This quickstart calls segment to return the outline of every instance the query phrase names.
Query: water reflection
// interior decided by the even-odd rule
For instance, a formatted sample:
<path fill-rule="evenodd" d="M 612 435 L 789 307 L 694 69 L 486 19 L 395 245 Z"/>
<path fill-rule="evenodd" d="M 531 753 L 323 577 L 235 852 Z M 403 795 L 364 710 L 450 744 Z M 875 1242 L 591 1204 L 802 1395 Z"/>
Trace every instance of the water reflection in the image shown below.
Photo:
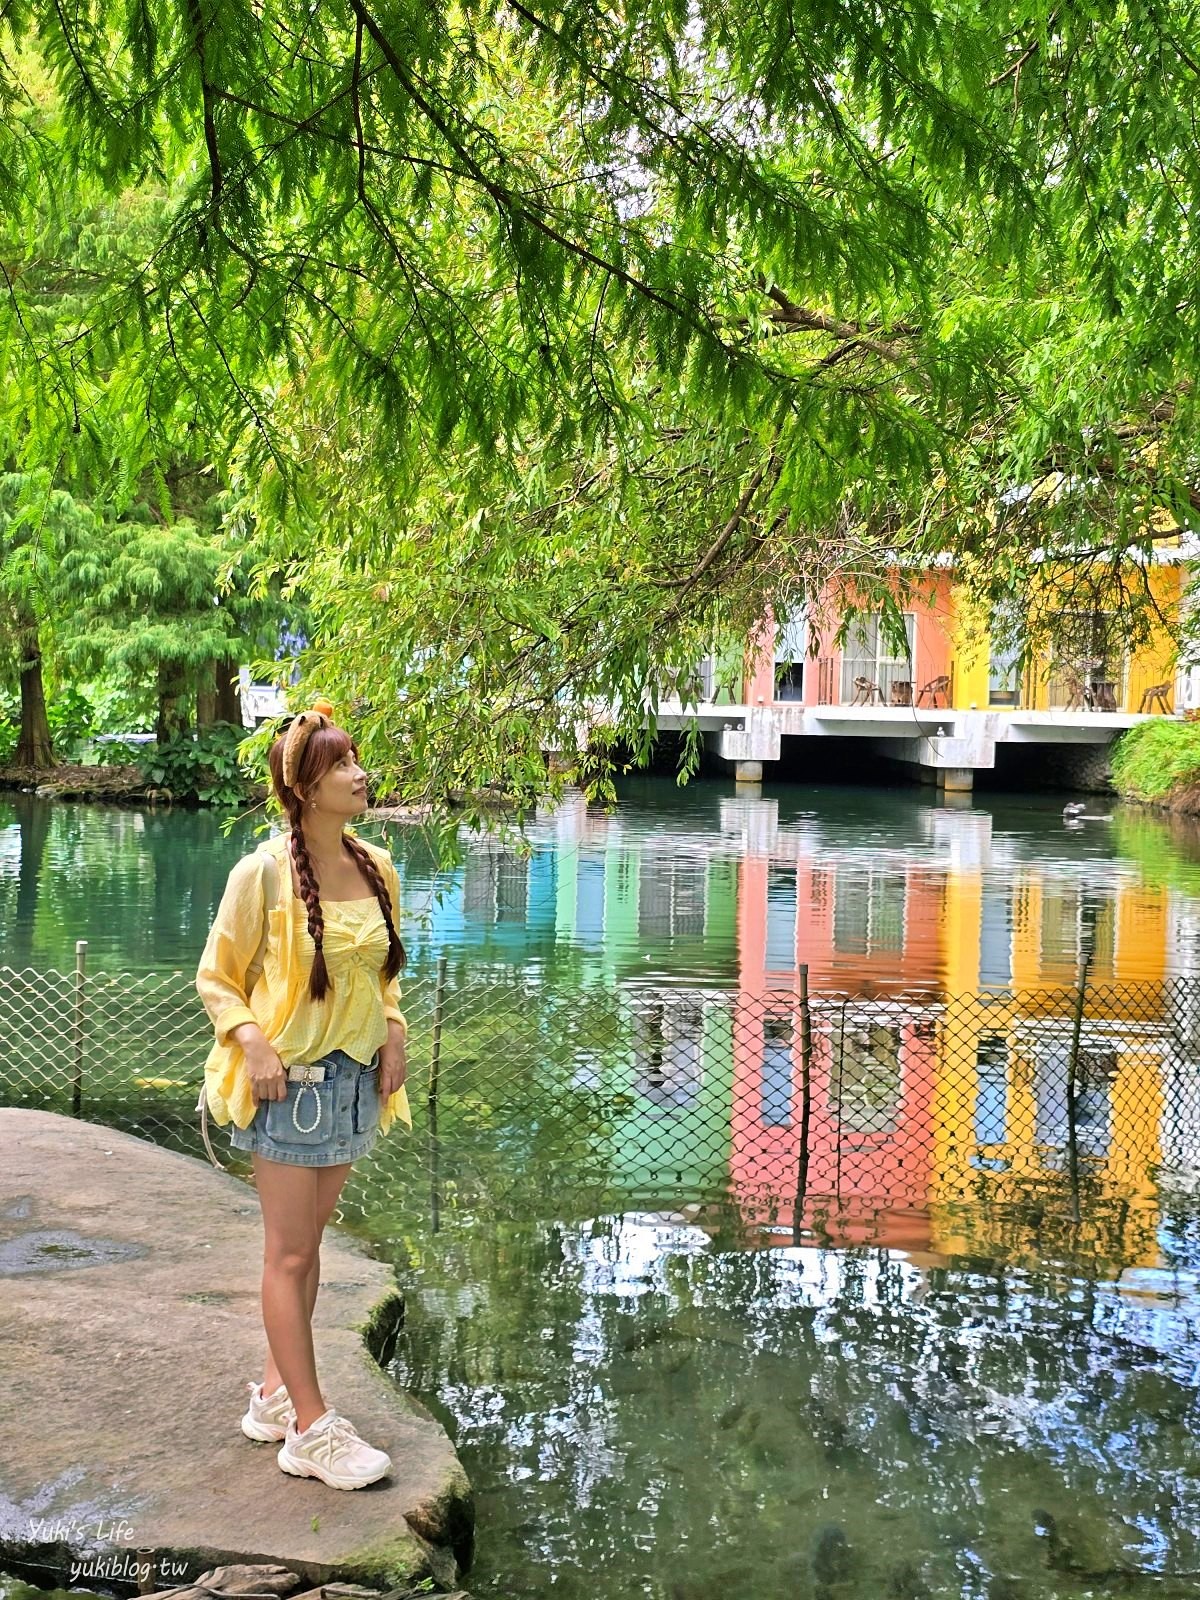
<path fill-rule="evenodd" d="M 1200 1227 L 1190 1192 L 1200 1173 L 1200 877 L 1186 842 L 1141 820 L 1070 833 L 1052 807 L 939 808 L 905 795 L 822 791 L 749 801 L 714 783 L 682 796 L 666 783 L 629 785 L 617 816 L 590 813 L 577 799 L 537 820 L 528 858 L 480 838 L 458 874 L 438 880 L 417 835 L 393 834 L 405 890 L 417 1131 L 354 1172 L 343 1213 L 397 1268 L 411 1295 L 394 1373 L 448 1419 L 479 1494 L 476 1593 L 705 1600 L 720 1595 L 1056 1600 L 1093 1593 L 1192 1595 L 1200 1571 L 1196 1368 Z M 190 969 L 229 868 L 251 838 L 225 839 L 211 817 L 45 808 L 20 796 L 0 814 L 0 963 L 60 967 L 76 936 L 92 938 L 96 965 Z M 102 1038 L 117 1071 L 174 1077 L 161 1026 L 131 1047 L 112 1015 Z M 450 953 L 435 1123 L 427 1094 L 433 957 Z M 195 1045 L 179 1071 L 190 1121 Z M 1093 966 L 1081 1009 L 1074 989 L 1085 950 Z M 799 963 L 808 965 L 811 1005 L 800 1003 Z"/>
<path fill-rule="evenodd" d="M 940 1210 L 967 1202 L 1065 1206 L 1104 1232 L 1108 1255 L 1140 1260 L 1155 1223 L 1159 1177 L 1190 1183 L 1200 1154 L 1199 985 L 1179 965 L 1200 929 L 1200 876 L 1174 836 L 1123 820 L 1080 836 L 1044 805 L 943 808 L 908 795 L 824 790 L 751 800 L 708 782 L 683 799 L 670 783 L 630 784 L 616 815 L 588 810 L 578 795 L 536 819 L 527 856 L 488 838 L 470 839 L 463 869 L 439 880 L 413 831 L 391 835 L 402 868 L 411 963 L 404 983 L 419 1075 L 434 1008 L 432 956 L 451 953 L 437 1134 L 448 1146 L 572 1124 L 583 1130 L 570 1155 L 610 1174 L 620 1191 L 658 1205 L 684 1194 L 731 1195 L 753 1225 L 844 1241 L 864 1235 L 940 1248 Z M 17 795 L 0 838 L 0 894 L 14 915 L 0 918 L 0 962 L 37 966 L 81 929 L 97 943 L 91 966 L 192 967 L 230 862 L 253 841 L 248 832 L 227 840 L 210 816 L 46 806 Z M 194 1074 L 200 1051 L 196 1030 L 158 1026 L 155 1043 L 107 1007 L 104 1030 L 89 1031 L 89 1103 L 95 1103 L 97 1066 L 155 1079 L 165 1096 Z M 4 1014 L 31 1084 L 46 1077 L 36 996 L 20 994 Z M 1091 964 L 1081 1009 L 1074 993 L 1085 952 Z M 812 1007 L 800 1004 L 800 963 L 806 965 Z"/>
<path fill-rule="evenodd" d="M 528 855 L 483 836 L 469 839 L 464 865 L 454 874 L 435 874 L 419 830 L 391 828 L 386 835 L 402 867 L 410 952 L 421 962 L 446 949 L 470 954 L 475 970 L 533 969 L 555 982 L 645 978 L 760 990 L 788 985 L 803 962 L 816 990 L 968 989 L 1072 982 L 1084 948 L 1092 949 L 1094 977 L 1152 981 L 1200 956 L 1200 853 L 1191 840 L 1141 816 L 1069 831 L 1056 801 L 1005 801 L 969 808 L 930 805 L 921 792 L 799 788 L 752 800 L 711 779 L 680 789 L 664 778 L 622 784 L 620 809 L 612 816 L 586 807 L 578 794 L 533 821 Z M 249 820 L 227 837 L 210 813 L 57 805 L 11 793 L 0 798 L 0 963 L 70 966 L 76 938 L 89 939 L 93 960 L 127 966 L 183 967 L 195 959 L 230 866 L 255 840 Z"/>
<path fill-rule="evenodd" d="M 480 1495 L 474 1593 L 717 1598 L 736 1588 L 763 1597 L 904 1597 L 1045 1600 L 1105 1592 L 1189 1596 L 1200 1561 L 1198 1326 L 1194 1267 L 1124 1283 L 886 1248 L 747 1250 L 727 1215 L 623 1212 L 552 1223 L 510 1217 L 500 1252 L 472 1213 L 459 1216 L 416 1261 L 400 1248 L 397 1265 L 413 1290 L 392 1371 L 445 1417 Z"/>

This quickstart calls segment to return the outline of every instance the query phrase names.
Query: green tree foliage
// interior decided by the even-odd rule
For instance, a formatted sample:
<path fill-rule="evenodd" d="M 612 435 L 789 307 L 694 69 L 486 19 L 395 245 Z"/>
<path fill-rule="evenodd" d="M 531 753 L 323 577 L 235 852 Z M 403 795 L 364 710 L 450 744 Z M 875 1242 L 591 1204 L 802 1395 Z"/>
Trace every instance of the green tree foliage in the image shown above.
<path fill-rule="evenodd" d="M 191 492 L 205 521 L 167 520 L 146 502 L 137 502 L 121 517 L 104 517 L 39 473 L 0 475 L 0 640 L 5 641 L 7 676 L 20 684 L 20 733 L 12 757 L 17 766 L 49 766 L 55 757 L 42 663 L 49 660 L 55 697 L 63 709 L 73 700 L 68 680 L 102 679 L 153 714 L 159 740 L 166 741 L 193 727 L 200 709 L 207 709 L 206 722 L 241 721 L 234 680 L 238 658 L 268 644 L 281 608 L 273 595 L 251 595 L 249 579 L 224 541 L 212 485 Z"/>
<path fill-rule="evenodd" d="M 192 416 L 164 394 L 153 417 L 154 454 L 121 448 L 151 426 L 144 412 L 107 435 L 104 454 L 60 453 L 54 464 L 0 478 L 0 591 L 5 607 L 0 637 L 8 647 L 9 675 L 21 678 L 21 735 L 14 759 L 41 768 L 66 751 L 52 749 L 42 681 L 42 660 L 50 664 L 54 696 L 63 697 L 65 676 L 101 679 L 131 707 L 152 720 L 164 741 L 192 725 L 241 720 L 234 680 L 239 659 L 264 644 L 279 605 L 265 592 L 252 599 L 238 571 L 252 552 L 252 539 L 230 540 L 222 526 L 222 485 L 210 465 L 189 453 L 196 443 Z M 22 238 L 13 242 L 30 317 L 24 329 L 40 328 L 53 370 L 57 353 L 90 330 L 89 309 L 138 267 L 160 234 L 166 199 L 161 185 L 147 183 L 111 198 L 100 183 L 58 174 L 54 189 L 41 195 Z M 19 365 L 3 409 L 12 459 L 21 460 L 22 441 L 36 437 L 43 394 L 39 377 Z M 122 400 L 121 373 L 115 368 L 103 374 L 106 404 Z M 81 382 L 71 402 L 82 407 L 86 390 Z"/>
<path fill-rule="evenodd" d="M 129 520 L 106 526 L 100 539 L 67 557 L 61 577 L 79 598 L 62 651 L 71 665 L 86 675 L 104 671 L 116 679 L 154 686 L 157 709 L 156 734 L 163 742 L 191 726 L 194 720 L 197 682 L 202 682 L 214 661 L 227 661 L 239 642 L 234 608 L 218 604 L 218 589 L 226 559 L 218 541 L 187 521 L 165 524 Z"/>
<path fill-rule="evenodd" d="M 398 781 L 419 753 L 437 757 L 438 785 L 468 774 L 524 792 L 540 740 L 568 748 L 594 697 L 615 698 L 631 739 L 657 671 L 764 611 L 831 584 L 847 603 L 884 601 L 888 566 L 914 571 L 946 549 L 985 598 L 1023 592 L 1048 544 L 1086 568 L 1089 587 L 1124 594 L 1122 557 L 1144 558 L 1161 510 L 1183 519 L 1200 501 L 1195 427 L 1197 142 L 1190 111 L 1200 67 L 1200 11 L 1192 4 L 1067 7 L 1040 0 L 924 0 L 902 7 L 852 0 L 766 9 L 735 0 L 635 7 L 344 0 L 299 12 L 274 0 L 88 0 L 69 9 L 15 0 L 0 24 L 0 166 L 12 197 L 0 331 L 7 383 L 6 448 L 18 457 L 131 487 L 189 433 L 234 485 L 262 538 L 261 580 L 311 581 L 320 619 L 312 677 L 378 709 L 376 756 Z M 73 287 L 68 329 L 53 262 L 81 190 L 90 206 L 138 193 L 149 238 L 135 263 L 106 258 Z"/>

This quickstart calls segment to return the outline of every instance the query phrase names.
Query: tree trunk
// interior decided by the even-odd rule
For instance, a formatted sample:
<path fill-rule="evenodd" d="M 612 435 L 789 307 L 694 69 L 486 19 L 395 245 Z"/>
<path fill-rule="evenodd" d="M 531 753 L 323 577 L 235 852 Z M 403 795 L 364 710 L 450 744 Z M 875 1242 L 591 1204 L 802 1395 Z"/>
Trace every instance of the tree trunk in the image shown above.
<path fill-rule="evenodd" d="M 237 673 L 237 664 L 229 657 L 212 662 L 209 681 L 197 692 L 197 728 L 209 727 L 216 722 L 242 724 L 241 704 Z"/>
<path fill-rule="evenodd" d="M 217 721 L 216 698 L 215 687 L 206 685 L 198 689 L 196 697 L 196 726 L 198 730 L 205 729 L 213 725 Z"/>
<path fill-rule="evenodd" d="M 34 964 L 34 933 L 40 888 L 43 881 L 43 863 L 51 822 L 51 806 L 31 794 L 17 793 L 7 797 L 7 802 L 15 812 L 19 829 L 20 851 L 15 919 L 8 927 L 11 938 L 11 954 L 6 957 L 6 963 L 18 969 Z"/>
<path fill-rule="evenodd" d="M 237 662 L 227 657 L 218 663 L 216 678 L 217 708 L 217 717 L 220 721 L 242 725 L 241 697 Z"/>
<path fill-rule="evenodd" d="M 158 743 L 165 743 L 188 730 L 190 725 L 190 706 L 192 687 L 185 672 L 177 662 L 162 661 L 158 670 L 158 705 L 155 732 Z"/>
<path fill-rule="evenodd" d="M 27 615 L 19 622 L 20 664 L 21 727 L 14 759 L 15 766 L 44 769 L 54 765 L 54 755 L 46 711 L 42 676 L 41 657 L 36 621 Z"/>

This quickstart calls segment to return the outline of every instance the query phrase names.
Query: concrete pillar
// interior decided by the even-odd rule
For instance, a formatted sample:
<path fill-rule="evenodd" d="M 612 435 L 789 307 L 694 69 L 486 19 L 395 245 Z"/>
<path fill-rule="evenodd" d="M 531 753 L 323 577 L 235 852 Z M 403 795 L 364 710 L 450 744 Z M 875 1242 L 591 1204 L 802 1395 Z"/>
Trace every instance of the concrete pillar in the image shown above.
<path fill-rule="evenodd" d="M 973 768 L 946 768 L 937 770 L 938 785 L 948 793 L 968 793 L 973 790 L 974 772 Z"/>
<path fill-rule="evenodd" d="M 740 783 L 760 784 L 762 779 L 763 765 L 762 761 L 740 759 L 735 762 L 735 782 Z"/>

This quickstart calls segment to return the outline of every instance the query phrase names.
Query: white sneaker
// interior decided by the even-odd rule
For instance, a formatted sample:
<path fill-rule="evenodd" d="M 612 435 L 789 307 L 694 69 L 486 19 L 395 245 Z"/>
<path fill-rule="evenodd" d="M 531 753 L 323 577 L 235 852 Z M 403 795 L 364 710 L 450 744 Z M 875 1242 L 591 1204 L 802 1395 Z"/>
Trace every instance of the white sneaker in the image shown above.
<path fill-rule="evenodd" d="M 391 1459 L 386 1453 L 363 1442 L 350 1420 L 329 1408 L 302 1432 L 297 1432 L 294 1414 L 288 1425 L 284 1442 L 276 1457 L 281 1470 L 296 1476 L 315 1477 L 336 1489 L 353 1490 L 377 1481 L 391 1469 Z"/>
<path fill-rule="evenodd" d="M 272 1395 L 266 1397 L 259 1382 L 247 1382 L 250 1397 L 248 1410 L 241 1419 L 241 1429 L 247 1438 L 262 1442 L 283 1440 L 286 1436 L 288 1425 L 295 1420 L 295 1412 L 285 1385 L 281 1385 Z"/>

